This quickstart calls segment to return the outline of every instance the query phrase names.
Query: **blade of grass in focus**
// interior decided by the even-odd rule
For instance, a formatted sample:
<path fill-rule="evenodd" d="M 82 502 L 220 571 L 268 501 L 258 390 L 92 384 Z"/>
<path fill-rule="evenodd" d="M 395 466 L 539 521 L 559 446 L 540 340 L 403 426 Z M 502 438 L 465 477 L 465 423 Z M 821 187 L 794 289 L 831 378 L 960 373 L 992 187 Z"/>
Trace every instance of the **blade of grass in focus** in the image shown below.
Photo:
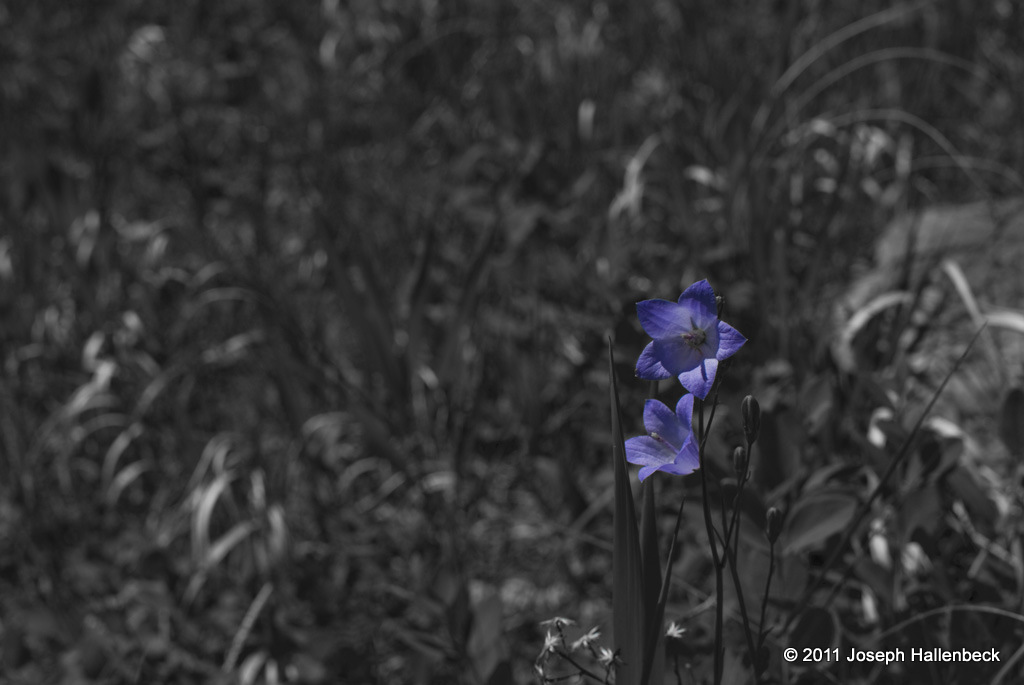
<path fill-rule="evenodd" d="M 656 518 L 654 479 L 650 478 L 642 486 L 640 530 L 640 546 L 643 576 L 643 604 L 646 609 L 645 616 L 644 654 L 641 683 L 661 683 L 664 679 L 664 651 L 661 647 L 663 640 L 663 606 L 659 606 L 659 597 L 662 585 Z"/>
<path fill-rule="evenodd" d="M 642 565 L 636 515 L 626 462 L 617 387 L 614 371 L 614 357 L 609 339 L 609 367 L 613 465 L 615 480 L 613 568 L 613 625 L 614 649 L 618 650 L 621 661 L 616 674 L 616 684 L 621 685 L 633 685 L 640 682 L 644 649 L 644 630 L 645 620 Z"/>

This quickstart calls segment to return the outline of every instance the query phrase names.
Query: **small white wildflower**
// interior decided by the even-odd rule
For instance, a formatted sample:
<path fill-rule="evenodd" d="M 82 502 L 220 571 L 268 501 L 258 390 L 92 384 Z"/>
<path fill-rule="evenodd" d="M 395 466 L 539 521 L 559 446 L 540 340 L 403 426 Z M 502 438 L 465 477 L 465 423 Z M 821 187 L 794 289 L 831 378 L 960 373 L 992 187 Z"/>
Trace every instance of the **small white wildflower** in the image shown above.
<path fill-rule="evenodd" d="M 542 656 L 554 651 L 560 640 L 559 636 L 556 635 L 549 631 L 548 631 L 546 635 L 543 648 L 541 654 Z"/>
<path fill-rule="evenodd" d="M 575 625 L 575 622 L 571 619 L 556 616 L 550 619 L 540 622 L 541 627 L 552 627 L 561 628 L 567 626 Z"/>
<path fill-rule="evenodd" d="M 681 639 L 686 631 L 686 629 L 678 625 L 674 622 L 671 622 L 666 631 L 666 637 L 676 639 Z"/>
<path fill-rule="evenodd" d="M 600 632 L 594 627 L 571 644 L 570 651 L 576 651 L 577 649 L 589 647 L 591 643 L 597 640 L 600 636 Z"/>
<path fill-rule="evenodd" d="M 616 659 L 615 653 L 610 649 L 606 647 L 600 647 L 598 651 L 599 651 L 598 659 L 601 664 L 607 667 L 611 665 Z"/>

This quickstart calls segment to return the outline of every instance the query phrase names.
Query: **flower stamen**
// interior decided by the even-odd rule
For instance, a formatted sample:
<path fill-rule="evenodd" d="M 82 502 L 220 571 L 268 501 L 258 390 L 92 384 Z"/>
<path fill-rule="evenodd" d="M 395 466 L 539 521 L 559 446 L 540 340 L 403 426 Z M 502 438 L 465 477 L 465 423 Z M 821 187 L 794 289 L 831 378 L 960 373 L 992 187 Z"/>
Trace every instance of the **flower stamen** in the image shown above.
<path fill-rule="evenodd" d="M 681 337 L 685 340 L 686 344 L 695 350 L 699 350 L 702 345 L 706 342 L 707 335 L 705 330 L 695 326 L 691 332 L 683 333 Z"/>

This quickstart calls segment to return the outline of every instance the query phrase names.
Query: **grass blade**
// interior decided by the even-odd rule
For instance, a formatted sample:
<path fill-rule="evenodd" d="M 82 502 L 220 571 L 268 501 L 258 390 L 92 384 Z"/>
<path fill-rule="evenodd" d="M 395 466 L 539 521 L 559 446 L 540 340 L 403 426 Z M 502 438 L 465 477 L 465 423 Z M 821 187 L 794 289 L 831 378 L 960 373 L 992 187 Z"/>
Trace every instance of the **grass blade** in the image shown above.
<path fill-rule="evenodd" d="M 609 339 L 609 367 L 613 466 L 615 479 L 613 562 L 613 642 L 622 662 L 616 673 L 616 685 L 635 685 L 641 682 L 645 619 L 642 565 L 636 515 L 625 457 L 625 450 L 612 348 Z"/>
<path fill-rule="evenodd" d="M 643 578 L 642 587 L 645 618 L 644 653 L 641 684 L 663 682 L 665 663 L 663 645 L 663 629 L 661 617 L 657 616 L 660 591 L 662 584 L 656 518 L 654 479 L 650 478 L 642 486 L 640 528 L 640 548 Z"/>

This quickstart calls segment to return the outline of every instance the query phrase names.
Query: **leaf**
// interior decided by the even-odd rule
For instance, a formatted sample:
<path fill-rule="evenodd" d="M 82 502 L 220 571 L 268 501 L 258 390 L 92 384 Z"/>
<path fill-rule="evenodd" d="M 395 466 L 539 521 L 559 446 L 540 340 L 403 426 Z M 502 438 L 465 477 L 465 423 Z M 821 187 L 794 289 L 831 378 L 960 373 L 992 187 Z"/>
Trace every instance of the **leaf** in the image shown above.
<path fill-rule="evenodd" d="M 105 498 L 106 505 L 113 507 L 117 502 L 121 494 L 129 485 L 140 477 L 145 472 L 152 469 L 153 465 L 147 460 L 143 460 L 130 464 L 120 471 L 108 488 Z"/>
<path fill-rule="evenodd" d="M 856 501 L 851 495 L 837 492 L 821 492 L 802 498 L 789 513 L 786 520 L 783 539 L 786 541 L 783 550 L 783 554 L 795 554 L 820 546 L 831 536 L 843 530 L 851 521 L 855 513 Z"/>
<path fill-rule="evenodd" d="M 233 473 L 229 471 L 220 474 L 198 495 L 192 519 L 192 541 L 193 563 L 199 565 L 207 554 L 210 543 L 210 521 L 217 502 L 228 486 L 235 477 Z"/>
<path fill-rule="evenodd" d="M 814 374 L 804 383 L 799 396 L 799 401 L 805 429 L 810 436 L 818 436 L 824 428 L 830 425 L 835 425 L 835 394 L 830 377 L 825 374 Z"/>
<path fill-rule="evenodd" d="M 797 650 L 801 653 L 806 649 L 829 649 L 837 645 L 837 636 L 836 619 L 830 611 L 820 607 L 808 607 L 801 615 L 792 629 L 788 642 L 789 647 Z"/>
<path fill-rule="evenodd" d="M 910 492 L 905 496 L 897 518 L 899 538 L 901 542 L 909 541 L 916 530 L 920 529 L 931 535 L 935 535 L 943 525 L 944 507 L 939 489 L 936 484 L 932 483 L 921 489 Z"/>
<path fill-rule="evenodd" d="M 833 355 L 836 362 L 842 371 L 851 374 L 857 372 L 857 360 L 854 348 L 854 342 L 857 335 L 867 324 L 874 317 L 886 309 L 897 306 L 907 305 L 913 302 L 913 295 L 907 292 L 895 291 L 884 293 L 875 298 L 853 313 L 833 343 Z"/>
<path fill-rule="evenodd" d="M 207 539 L 205 551 L 202 558 L 198 562 L 198 568 L 191 578 L 184 595 L 185 604 L 190 604 L 195 600 L 211 572 L 227 555 L 230 551 L 253 533 L 256 529 L 254 523 L 247 521 L 237 523 L 227 532 L 211 545 Z"/>
<path fill-rule="evenodd" d="M 1003 403 L 1000 414 L 999 429 L 999 435 L 1002 441 L 1012 455 L 1018 458 L 1024 457 L 1024 390 L 1018 387 L 1010 390 Z"/>
<path fill-rule="evenodd" d="M 117 464 L 120 459 L 132 442 L 142 434 L 143 430 L 141 423 L 135 422 L 121 432 L 111 444 L 105 455 L 101 472 L 103 485 L 109 490 L 112 486 Z"/>
<path fill-rule="evenodd" d="M 722 685 L 747 685 L 750 681 L 749 671 L 744 663 L 744 660 L 740 654 L 731 650 L 727 650 L 725 656 L 722 677 Z"/>
<path fill-rule="evenodd" d="M 435 597 L 441 601 L 449 635 L 453 637 L 460 645 L 465 643 L 469 636 L 472 618 L 469 591 L 467 584 L 453 562 L 449 560 L 445 562 L 442 568 L 438 573 L 432 590 Z"/>
<path fill-rule="evenodd" d="M 656 479 L 649 479 L 642 486 L 640 532 L 641 530 L 640 546 L 643 577 L 643 586 L 646 632 L 644 638 L 644 662 L 642 683 L 660 683 L 664 681 L 665 654 L 664 647 L 663 606 L 659 606 L 659 598 L 662 582 L 656 521 L 655 488 Z"/>
<path fill-rule="evenodd" d="M 1024 313 L 1015 310 L 998 308 L 994 308 L 986 313 L 985 317 L 989 325 L 994 328 L 1006 330 L 1024 334 Z"/>
<path fill-rule="evenodd" d="M 852 576 L 863 583 L 865 593 L 871 592 L 885 610 L 894 607 L 894 585 L 892 569 L 883 567 L 872 559 L 868 554 L 859 557 L 851 567 Z"/>
<path fill-rule="evenodd" d="M 206 556 L 203 560 L 203 568 L 211 568 L 219 564 L 227 555 L 233 549 L 253 533 L 257 529 L 252 521 L 242 521 L 237 523 L 227 532 L 222 535 L 210 546 Z"/>
<path fill-rule="evenodd" d="M 609 364 L 613 467 L 615 478 L 613 561 L 613 644 L 622 662 L 616 672 L 616 685 L 634 685 L 640 682 L 644 649 L 644 632 L 645 619 L 640 548 L 635 508 L 626 463 L 616 379 L 614 372 L 614 358 L 609 339 Z"/>
<path fill-rule="evenodd" d="M 474 665 L 474 670 L 488 685 L 511 684 L 511 672 L 504 640 L 503 621 L 503 606 L 499 594 L 492 592 L 473 607 L 473 628 L 467 644 L 467 652 Z"/>
<path fill-rule="evenodd" d="M 257 682 L 259 674 L 267 660 L 268 654 L 262 650 L 249 655 L 241 665 L 238 672 L 238 677 L 240 685 L 253 685 Z"/>
<path fill-rule="evenodd" d="M 987 532 L 992 531 L 1000 516 L 998 508 L 992 498 L 978 482 L 975 475 L 960 465 L 949 472 L 946 481 L 954 496 L 962 502 L 974 526 Z"/>

